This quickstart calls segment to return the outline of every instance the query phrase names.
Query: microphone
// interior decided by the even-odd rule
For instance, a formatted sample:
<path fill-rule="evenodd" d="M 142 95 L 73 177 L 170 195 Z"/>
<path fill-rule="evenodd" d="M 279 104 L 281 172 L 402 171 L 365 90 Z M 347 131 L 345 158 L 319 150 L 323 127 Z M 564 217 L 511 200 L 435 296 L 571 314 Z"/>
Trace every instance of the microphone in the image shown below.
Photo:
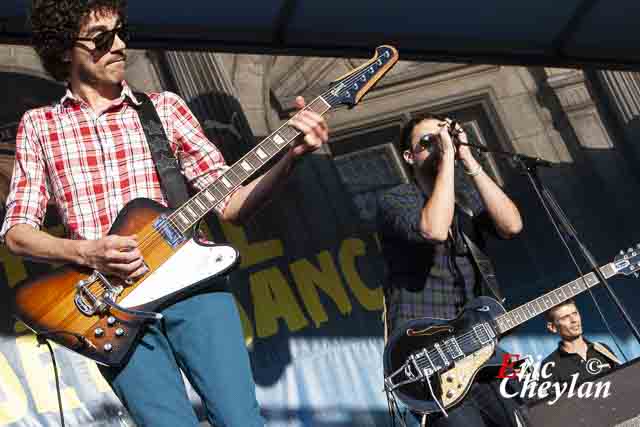
<path fill-rule="evenodd" d="M 491 149 L 483 145 L 460 141 L 459 134 L 463 132 L 462 127 L 455 122 L 452 122 L 452 126 L 450 126 L 449 131 L 450 137 L 456 151 L 462 146 L 467 146 L 482 152 L 508 157 L 513 161 L 520 163 L 524 166 L 530 168 L 540 166 L 550 168 L 555 167 L 568 166 L 570 163 L 562 162 L 553 162 L 536 157 L 528 156 L 512 152 L 504 151 L 495 149 Z M 435 133 L 428 133 L 419 138 L 419 145 L 424 148 L 428 148 L 435 158 L 441 157 L 442 153 L 441 145 L 439 140 L 439 134 Z"/>
<path fill-rule="evenodd" d="M 427 133 L 420 138 L 418 143 L 422 148 L 429 149 L 431 153 L 436 154 L 441 154 L 442 149 L 440 139 L 440 135 L 435 133 Z M 460 145 L 472 145 L 460 142 L 457 136 L 457 132 L 450 131 L 450 137 L 456 151 Z"/>

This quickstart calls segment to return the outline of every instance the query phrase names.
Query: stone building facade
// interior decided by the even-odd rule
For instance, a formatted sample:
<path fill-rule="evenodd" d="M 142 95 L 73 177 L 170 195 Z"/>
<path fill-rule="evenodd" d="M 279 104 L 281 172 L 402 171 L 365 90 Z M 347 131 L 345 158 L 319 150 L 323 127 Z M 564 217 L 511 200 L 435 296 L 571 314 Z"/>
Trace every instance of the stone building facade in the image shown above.
<path fill-rule="evenodd" d="M 402 123 L 411 116 L 428 112 L 451 115 L 465 123 L 475 141 L 494 149 L 508 150 L 566 164 L 564 168 L 540 171 L 546 182 L 556 191 L 561 203 L 590 239 L 600 242 L 617 242 L 606 228 L 593 226 L 604 218 L 625 230 L 633 228 L 639 173 L 640 147 L 634 140 L 640 136 L 640 78 L 637 73 L 627 72 L 400 61 L 353 110 L 340 107 L 328 113 L 332 134 L 330 144 L 313 157 L 332 162 L 313 162 L 313 167 L 300 171 L 295 196 L 278 202 L 295 210 L 300 198 L 310 206 L 319 199 L 328 203 L 344 224 L 353 224 L 348 215 L 354 214 L 362 220 L 359 225 L 370 226 L 375 210 L 372 202 L 375 191 L 408 178 L 399 157 L 392 144 Z M 253 55 L 201 52 L 130 51 L 126 78 L 136 90 L 153 91 L 167 89 L 181 94 L 188 102 L 210 136 L 218 139 L 229 162 L 237 159 L 260 139 L 274 131 L 293 110 L 294 97 L 299 93 L 310 99 L 318 94 L 332 81 L 362 63 L 361 59 Z M 5 198 L 11 173 L 15 127 L 24 110 L 54 100 L 60 96 L 64 86 L 49 79 L 31 47 L 0 45 L 0 86 L 5 95 L 0 102 L 0 198 Z M 524 179 L 504 159 L 485 155 L 483 159 L 490 172 L 517 197 L 521 194 L 531 213 L 525 220 L 534 237 L 551 230 Z M 301 237 L 281 225 L 281 208 L 266 211 L 254 225 L 254 232 L 262 236 L 291 234 L 289 244 L 298 247 L 308 244 L 308 238 L 330 241 L 337 233 Z M 303 191 L 305 180 L 314 180 L 320 175 L 329 188 L 337 184 L 347 191 L 340 197 Z M 548 243 L 523 243 L 523 248 L 533 260 L 548 253 Z M 603 251 L 612 249 L 604 243 Z M 305 213 L 313 217 L 313 210 Z"/>
<path fill-rule="evenodd" d="M 369 378 L 379 378 L 382 327 L 379 312 L 382 308 L 380 260 L 374 232 L 375 192 L 409 179 L 400 155 L 393 145 L 401 125 L 412 116 L 429 112 L 453 116 L 464 124 L 472 141 L 496 150 L 512 151 L 560 163 L 561 167 L 539 170 L 540 179 L 547 185 L 599 262 L 608 261 L 618 249 L 639 240 L 635 222 L 640 184 L 640 145 L 634 141 L 640 137 L 640 75 L 630 72 L 582 70 L 400 61 L 354 109 L 339 107 L 327 114 L 331 129 L 330 143 L 304 160 L 281 194 L 242 230 L 223 224 L 210 223 L 211 230 L 239 246 L 243 259 L 235 290 L 248 343 L 259 350 L 251 353 L 261 403 L 278 408 L 280 395 L 295 408 L 295 395 L 273 392 L 274 384 L 288 384 L 295 375 L 291 360 L 298 360 L 302 370 L 312 369 L 304 365 L 304 354 L 288 336 L 308 338 L 315 353 L 323 349 L 323 339 L 375 338 L 367 354 Z M 129 51 L 126 78 L 135 91 L 176 91 L 186 100 L 210 137 L 216 139 L 229 163 L 236 161 L 249 149 L 280 126 L 294 110 L 294 97 L 300 94 L 311 100 L 331 82 L 364 62 L 360 59 L 277 56 L 198 52 Z M 525 175 L 506 157 L 480 155 L 486 168 L 519 204 L 526 225 L 522 236 L 504 246 L 498 242 L 492 250 L 509 309 L 577 276 Z M 17 123 L 25 110 L 60 99 L 65 87 L 48 77 L 30 47 L 0 45 L 0 176 L 0 201 L 5 201 L 11 176 Z M 13 258 L 0 246 L 5 280 L 12 284 L 38 270 Z M 522 348 L 526 354 L 546 354 L 555 346 L 554 339 L 540 340 L 541 326 L 531 322 L 532 339 Z M 355 381 L 360 379 L 380 393 L 376 381 L 348 376 Z M 8 301 L 7 287 L 0 285 L 0 301 Z M 13 343 L 5 340 L 7 355 Z M 366 409 L 359 416 L 373 418 Z M 0 316 L 1 326 L 10 323 Z M 386 410 L 380 395 L 379 406 Z M 364 409 L 372 402 L 362 401 Z M 349 425 L 374 425 L 354 422 Z"/>
<path fill-rule="evenodd" d="M 358 212 L 366 220 L 372 218 L 371 196 L 377 189 L 407 178 L 396 151 L 390 148 L 400 126 L 408 117 L 426 112 L 452 115 L 464 122 L 475 140 L 492 148 L 512 151 L 568 164 L 572 170 L 547 173 L 548 182 L 555 185 L 568 204 L 581 212 L 592 202 L 584 186 L 603 189 L 597 194 L 605 196 L 607 213 L 615 206 L 615 216 L 626 218 L 635 208 L 635 193 L 640 173 L 635 165 L 640 158 L 640 147 L 633 142 L 640 134 L 640 78 L 637 73 L 509 66 L 411 62 L 401 61 L 355 109 L 339 108 L 328 113 L 333 135 L 329 146 L 316 156 L 330 157 Z M 259 139 L 275 130 L 292 111 L 295 94 L 303 94 L 309 99 L 320 93 L 327 84 L 362 63 L 360 59 L 253 55 L 187 52 L 130 51 L 126 78 L 135 89 L 150 91 L 168 89 L 179 93 L 187 100 L 210 136 L 217 137 L 229 161 L 237 159 Z M 5 198 L 12 168 L 12 150 L 16 124 L 24 110 L 57 99 L 64 87 L 49 79 L 31 47 L 0 45 L 0 85 L 5 96 L 0 103 L 0 198 Z M 485 163 L 502 185 L 514 174 L 508 163 L 493 156 L 484 156 Z"/>

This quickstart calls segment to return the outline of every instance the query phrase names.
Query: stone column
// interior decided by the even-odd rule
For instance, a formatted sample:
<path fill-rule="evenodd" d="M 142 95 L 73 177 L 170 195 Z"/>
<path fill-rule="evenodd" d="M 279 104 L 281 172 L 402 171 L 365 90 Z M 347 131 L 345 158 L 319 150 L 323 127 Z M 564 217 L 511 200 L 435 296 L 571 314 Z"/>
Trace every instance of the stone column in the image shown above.
<path fill-rule="evenodd" d="M 589 89 L 585 72 L 578 70 L 546 68 L 548 86 L 555 95 L 562 113 L 575 136 L 578 145 L 575 150 L 573 173 L 578 176 L 589 200 L 588 204 L 598 211 L 602 218 L 612 219 L 620 227 L 631 226 L 628 222 L 636 207 L 637 176 L 634 172 L 635 166 L 620 149 L 620 141 L 616 140 L 605 125 L 599 109 Z"/>
<path fill-rule="evenodd" d="M 611 102 L 613 107 L 623 124 L 627 124 L 634 119 L 637 119 L 640 115 L 640 74 L 635 72 L 609 71 L 599 71 L 598 76 L 611 98 Z"/>
<path fill-rule="evenodd" d="M 605 127 L 595 103 L 588 89 L 584 73 L 580 70 L 547 68 L 546 70 L 548 84 L 555 94 L 566 116 L 574 131 L 580 146 L 585 149 L 610 149 L 614 148 L 614 143 Z"/>
<path fill-rule="evenodd" d="M 190 107 L 201 123 L 208 136 L 213 139 L 217 139 L 228 163 L 232 163 L 254 145 L 255 139 L 239 101 L 237 92 L 226 69 L 216 53 L 210 52 L 184 52 L 168 51 L 160 55 L 160 60 L 179 94 L 187 101 Z"/>
<path fill-rule="evenodd" d="M 595 74 L 602 88 L 603 93 L 620 125 L 624 134 L 627 151 L 635 157 L 635 161 L 640 160 L 640 146 L 637 142 L 640 138 L 640 73 L 633 72 L 613 71 L 600 71 Z"/>

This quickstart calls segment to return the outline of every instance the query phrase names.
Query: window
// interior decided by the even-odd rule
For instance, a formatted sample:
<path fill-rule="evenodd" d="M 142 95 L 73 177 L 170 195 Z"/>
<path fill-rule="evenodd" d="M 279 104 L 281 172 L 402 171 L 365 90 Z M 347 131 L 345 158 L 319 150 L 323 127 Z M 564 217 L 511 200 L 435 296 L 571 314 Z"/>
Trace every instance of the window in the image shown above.
<path fill-rule="evenodd" d="M 351 196 L 362 226 L 371 230 L 375 230 L 376 205 L 375 201 L 377 192 L 407 182 L 411 179 L 410 171 L 402 158 L 401 154 L 394 144 L 399 135 L 402 123 L 398 123 L 380 128 L 371 128 L 333 139 L 330 146 L 338 173 L 345 187 Z M 479 103 L 463 109 L 436 113 L 448 116 L 460 121 L 466 132 L 470 143 L 500 149 L 496 136 L 484 110 Z M 474 157 L 482 163 L 484 170 L 500 185 L 504 184 L 496 162 L 492 155 L 474 150 Z M 459 169 L 455 179 L 469 180 Z M 461 197 L 468 197 L 467 190 L 461 190 Z M 470 184 L 459 188 L 476 190 Z"/>

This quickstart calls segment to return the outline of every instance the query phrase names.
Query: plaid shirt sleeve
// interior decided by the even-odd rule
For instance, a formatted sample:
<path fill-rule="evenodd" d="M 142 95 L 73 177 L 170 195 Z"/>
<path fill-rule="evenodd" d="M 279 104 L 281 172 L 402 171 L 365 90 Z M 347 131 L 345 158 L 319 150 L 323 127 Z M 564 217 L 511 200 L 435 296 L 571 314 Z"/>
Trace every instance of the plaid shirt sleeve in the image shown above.
<path fill-rule="evenodd" d="M 378 199 L 378 206 L 377 219 L 379 228 L 381 232 L 396 238 L 415 243 L 423 243 L 427 241 L 420 232 L 420 225 L 422 210 L 426 200 L 418 194 L 410 185 L 403 185 L 382 193 Z"/>
<path fill-rule="evenodd" d="M 8 196 L 6 203 L 6 213 L 0 233 L 0 241 L 4 243 L 5 236 L 9 229 L 18 224 L 27 224 L 39 229 L 43 222 L 50 195 L 49 184 L 46 175 L 46 171 L 38 141 L 38 133 L 28 111 L 23 117 L 19 125 L 16 140 L 16 148 L 14 168 Z"/>
<path fill-rule="evenodd" d="M 176 150 L 176 156 L 179 160 L 186 178 L 195 189 L 202 190 L 211 184 L 229 168 L 216 145 L 207 138 L 200 124 L 182 98 L 170 92 L 164 92 L 168 109 L 168 122 L 171 129 L 172 139 L 177 145 Z M 225 200 L 218 204 L 215 208 L 219 215 L 223 213 L 230 199 L 230 194 Z"/>

